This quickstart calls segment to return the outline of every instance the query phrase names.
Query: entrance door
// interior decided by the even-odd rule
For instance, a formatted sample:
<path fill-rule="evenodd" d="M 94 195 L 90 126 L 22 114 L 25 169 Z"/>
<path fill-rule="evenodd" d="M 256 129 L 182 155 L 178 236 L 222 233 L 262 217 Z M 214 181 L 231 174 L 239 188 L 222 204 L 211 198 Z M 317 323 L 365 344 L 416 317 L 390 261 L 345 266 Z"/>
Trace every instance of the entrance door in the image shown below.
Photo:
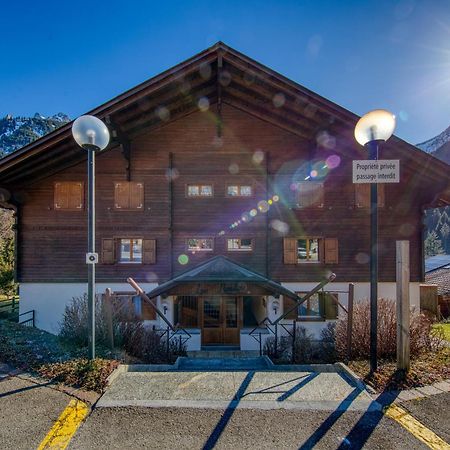
<path fill-rule="evenodd" d="M 223 344 L 234 345 L 238 345 L 242 318 L 242 298 L 234 296 L 209 296 L 207 297 L 202 297 L 201 304 L 201 309 L 202 315 L 201 319 L 202 333 L 202 345 L 214 344 L 219 345 Z"/>

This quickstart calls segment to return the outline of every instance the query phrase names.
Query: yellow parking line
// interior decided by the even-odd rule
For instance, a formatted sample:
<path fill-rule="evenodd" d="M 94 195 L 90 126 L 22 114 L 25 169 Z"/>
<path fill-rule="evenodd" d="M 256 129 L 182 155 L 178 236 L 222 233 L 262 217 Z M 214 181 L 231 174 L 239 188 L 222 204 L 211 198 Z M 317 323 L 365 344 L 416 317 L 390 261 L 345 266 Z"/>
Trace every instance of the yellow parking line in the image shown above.
<path fill-rule="evenodd" d="M 72 437 L 85 417 L 87 416 L 89 409 L 86 404 L 78 400 L 73 399 L 61 414 L 47 435 L 38 447 L 38 450 L 49 449 L 65 449 L 68 445 Z"/>
<path fill-rule="evenodd" d="M 400 424 L 418 439 L 434 450 L 450 450 L 450 445 L 412 416 L 405 410 L 397 405 L 393 404 L 388 407 L 385 412 L 386 415 Z"/>

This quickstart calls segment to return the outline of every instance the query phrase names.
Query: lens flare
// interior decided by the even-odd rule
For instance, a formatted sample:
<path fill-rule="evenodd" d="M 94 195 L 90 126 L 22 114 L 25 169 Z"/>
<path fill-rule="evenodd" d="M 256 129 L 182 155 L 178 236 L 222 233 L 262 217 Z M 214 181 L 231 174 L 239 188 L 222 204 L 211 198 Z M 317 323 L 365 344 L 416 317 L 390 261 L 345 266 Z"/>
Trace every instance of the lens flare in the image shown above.
<path fill-rule="evenodd" d="M 201 76 L 204 80 L 209 80 L 211 77 L 212 72 L 211 65 L 208 63 L 202 63 L 199 68 L 199 72 Z"/>
<path fill-rule="evenodd" d="M 229 169 L 230 174 L 235 175 L 239 173 L 239 165 L 235 163 L 231 163 L 233 164 L 230 164 Z"/>
<path fill-rule="evenodd" d="M 181 254 L 180 256 L 179 254 L 178 260 L 179 264 L 184 265 L 188 264 L 189 260 L 189 257 L 185 254 Z"/>
<path fill-rule="evenodd" d="M 279 196 L 278 195 L 274 195 L 272 198 L 272 199 L 274 202 L 278 202 L 279 200 Z"/>
<path fill-rule="evenodd" d="M 337 155 L 335 154 L 328 156 L 325 162 L 329 169 L 333 169 L 337 168 L 340 164 L 341 162 L 341 158 Z"/>
<path fill-rule="evenodd" d="M 257 215 L 257 211 L 256 209 L 252 209 L 250 212 L 250 216 L 255 217 Z"/>
<path fill-rule="evenodd" d="M 267 201 L 263 200 L 261 201 L 259 201 L 257 205 L 260 212 L 266 213 L 269 209 L 269 205 Z"/>
<path fill-rule="evenodd" d="M 270 199 L 266 202 L 270 205 L 274 204 L 273 203 L 273 200 L 271 199 Z"/>
<path fill-rule="evenodd" d="M 201 97 L 198 101 L 198 106 L 200 110 L 200 111 L 205 112 L 209 110 L 209 106 L 210 104 L 208 98 L 204 97 Z"/>
<path fill-rule="evenodd" d="M 282 93 L 278 93 L 274 95 L 272 100 L 273 104 L 276 108 L 282 107 L 285 103 L 286 99 L 284 94 Z"/>
<path fill-rule="evenodd" d="M 264 160 L 264 152 L 261 150 L 256 150 L 254 153 L 252 158 L 254 163 L 258 165 Z"/>
<path fill-rule="evenodd" d="M 227 71 L 225 70 L 221 72 L 219 76 L 219 82 L 222 86 L 226 87 L 227 86 L 231 83 L 232 79 L 232 77 L 230 73 Z"/>
<path fill-rule="evenodd" d="M 251 217 L 249 213 L 246 212 L 242 214 L 241 219 L 244 222 L 249 222 L 251 219 Z"/>
<path fill-rule="evenodd" d="M 370 258 L 368 254 L 363 252 L 359 252 L 355 257 L 355 261 L 359 264 L 366 264 L 369 262 Z"/>
<path fill-rule="evenodd" d="M 288 233 L 289 229 L 289 225 L 286 223 L 278 219 L 275 219 L 270 222 L 270 226 L 275 230 L 283 234 L 284 234 Z"/>
<path fill-rule="evenodd" d="M 158 118 L 163 121 L 168 121 L 170 118 L 170 111 L 164 106 L 160 106 L 156 108 L 155 113 Z"/>

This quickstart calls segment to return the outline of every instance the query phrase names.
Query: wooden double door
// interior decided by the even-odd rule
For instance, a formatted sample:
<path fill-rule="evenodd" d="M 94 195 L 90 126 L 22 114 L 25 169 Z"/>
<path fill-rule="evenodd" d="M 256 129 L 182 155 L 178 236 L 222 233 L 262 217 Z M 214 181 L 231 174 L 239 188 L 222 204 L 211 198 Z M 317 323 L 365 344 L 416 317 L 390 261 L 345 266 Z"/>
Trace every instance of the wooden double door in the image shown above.
<path fill-rule="evenodd" d="M 238 296 L 224 296 L 217 295 L 213 296 L 205 296 L 199 298 L 199 315 L 202 337 L 202 345 L 240 345 L 240 330 L 242 327 L 243 318 L 242 297 Z"/>

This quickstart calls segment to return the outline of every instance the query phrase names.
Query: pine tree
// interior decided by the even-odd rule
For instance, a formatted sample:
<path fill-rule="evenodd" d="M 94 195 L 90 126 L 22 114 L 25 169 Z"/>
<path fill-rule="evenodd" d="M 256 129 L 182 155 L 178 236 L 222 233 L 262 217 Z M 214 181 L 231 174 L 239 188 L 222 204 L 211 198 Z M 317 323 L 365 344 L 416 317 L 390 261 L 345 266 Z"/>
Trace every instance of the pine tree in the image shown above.
<path fill-rule="evenodd" d="M 438 237 L 436 231 L 432 231 L 427 234 L 424 244 L 425 244 L 425 258 L 429 257 L 444 253 L 444 249 L 443 249 L 441 240 Z"/>

